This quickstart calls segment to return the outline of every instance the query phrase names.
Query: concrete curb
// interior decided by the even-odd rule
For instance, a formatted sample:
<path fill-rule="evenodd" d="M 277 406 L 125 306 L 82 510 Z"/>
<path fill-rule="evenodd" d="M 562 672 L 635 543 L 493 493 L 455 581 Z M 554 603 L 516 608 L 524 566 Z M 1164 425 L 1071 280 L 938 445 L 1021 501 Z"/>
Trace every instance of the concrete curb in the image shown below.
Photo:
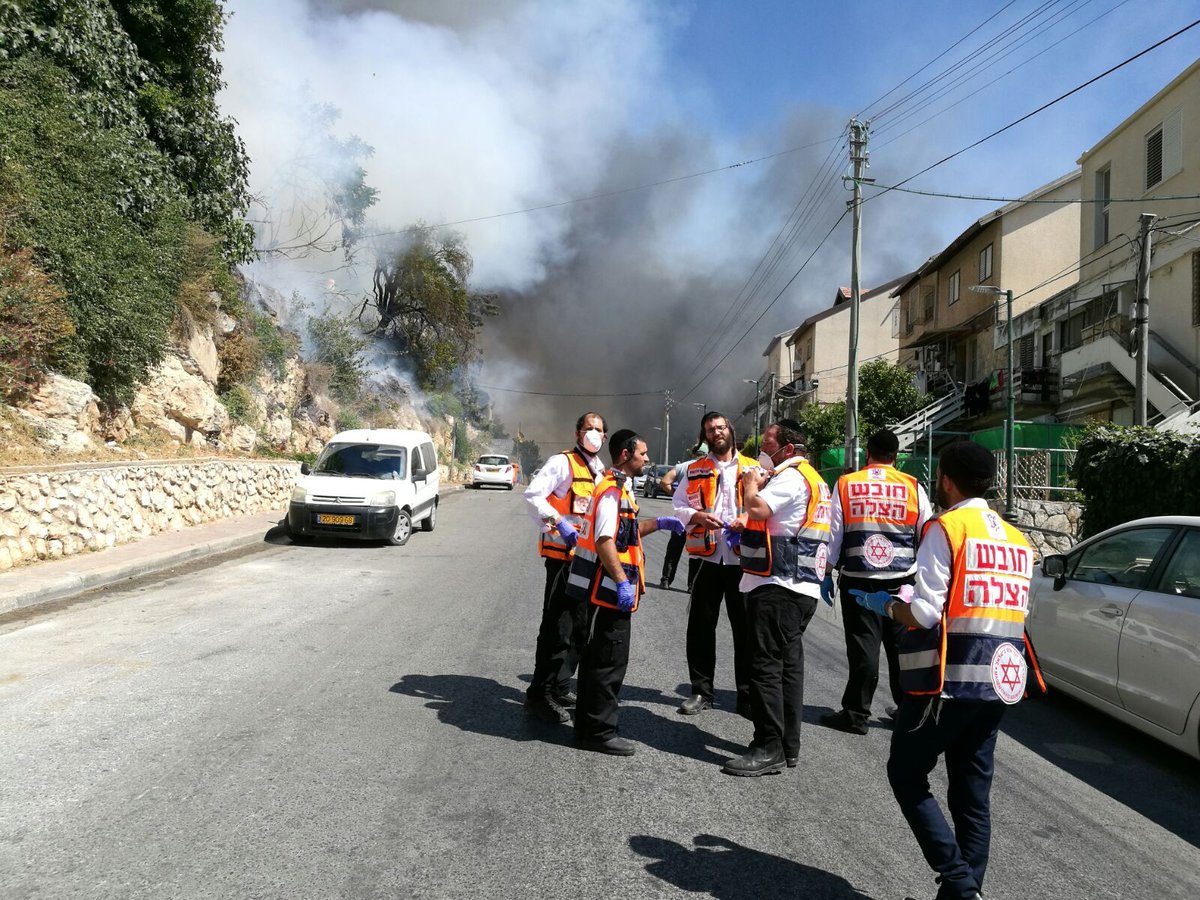
<path fill-rule="evenodd" d="M 0 576 L 0 616 L 63 600 L 93 590 L 131 579 L 161 572 L 182 564 L 233 551 L 264 542 L 286 514 L 285 509 L 257 513 L 191 527 L 178 532 L 165 532 L 108 550 L 19 567 Z M 439 488 L 439 496 L 462 492 L 465 485 L 450 484 Z"/>

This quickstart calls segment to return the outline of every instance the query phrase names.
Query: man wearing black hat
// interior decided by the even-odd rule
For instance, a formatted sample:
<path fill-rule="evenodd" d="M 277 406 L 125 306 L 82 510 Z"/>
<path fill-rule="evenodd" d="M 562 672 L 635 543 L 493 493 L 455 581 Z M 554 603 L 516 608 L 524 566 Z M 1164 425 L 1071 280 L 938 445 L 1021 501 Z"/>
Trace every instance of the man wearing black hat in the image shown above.
<path fill-rule="evenodd" d="M 868 437 L 866 467 L 840 477 L 834 490 L 829 547 L 829 567 L 840 569 L 839 588 L 848 664 L 848 678 L 839 711 L 820 716 L 823 725 L 854 734 L 867 735 L 873 697 L 879 680 L 879 649 L 882 641 L 889 663 L 891 695 L 897 707 L 901 698 L 896 642 L 903 628 L 858 605 L 850 591 L 886 590 L 897 596 L 901 588 L 914 583 L 918 537 L 931 514 L 927 494 L 914 477 L 895 469 L 899 441 L 892 431 L 883 428 Z M 822 598 L 832 607 L 832 575 L 827 575 L 822 586 Z"/>
<path fill-rule="evenodd" d="M 904 697 L 896 717 L 887 772 L 894 795 L 929 865 L 938 873 L 937 900 L 980 900 L 990 845 L 990 796 L 997 733 L 1005 708 L 1024 697 L 1029 665 L 1033 666 L 1036 687 L 1045 688 L 1024 632 L 1034 554 L 1022 534 L 989 508 L 983 496 L 993 482 L 996 464 L 991 452 L 976 443 L 962 442 L 948 446 L 940 456 L 936 485 L 939 505 L 947 511 L 930 522 L 918 551 L 914 594 L 897 599 L 889 591 L 855 592 L 858 604 L 907 627 L 899 647 Z M 947 798 L 953 829 L 930 791 L 929 774 L 944 754 L 948 781 Z"/>

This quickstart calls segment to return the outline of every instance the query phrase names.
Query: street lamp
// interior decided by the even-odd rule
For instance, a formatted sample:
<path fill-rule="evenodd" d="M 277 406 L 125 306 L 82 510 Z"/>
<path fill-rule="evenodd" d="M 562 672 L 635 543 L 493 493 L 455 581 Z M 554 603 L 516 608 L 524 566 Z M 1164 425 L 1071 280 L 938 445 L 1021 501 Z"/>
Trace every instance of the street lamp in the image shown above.
<path fill-rule="evenodd" d="M 750 384 L 754 384 L 755 388 L 755 405 L 754 436 L 755 444 L 757 447 L 758 439 L 760 420 L 759 399 L 759 387 L 760 381 L 757 379 L 744 379 L 744 383 Z"/>
<path fill-rule="evenodd" d="M 1006 381 L 1007 415 L 1005 431 L 1006 472 L 1006 518 L 1013 522 L 1016 512 L 1014 504 L 1015 416 L 1014 371 L 1012 313 L 1013 292 L 996 286 L 986 285 L 970 286 L 971 291 L 982 294 L 997 295 L 1004 295 L 1006 299 L 1007 331 L 1007 368 Z"/>

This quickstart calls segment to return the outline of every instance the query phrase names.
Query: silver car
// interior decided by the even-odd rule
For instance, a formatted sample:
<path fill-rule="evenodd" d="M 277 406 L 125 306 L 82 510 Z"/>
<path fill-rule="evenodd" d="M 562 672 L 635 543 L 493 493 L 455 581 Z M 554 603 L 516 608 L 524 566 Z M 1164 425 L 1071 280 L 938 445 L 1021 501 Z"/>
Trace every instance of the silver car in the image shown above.
<path fill-rule="evenodd" d="M 1066 554 L 1045 556 L 1041 574 L 1033 580 L 1028 629 L 1049 684 L 1192 756 L 1200 759 L 1200 517 L 1171 516 L 1140 519 L 1117 526 L 1083 541 Z"/>

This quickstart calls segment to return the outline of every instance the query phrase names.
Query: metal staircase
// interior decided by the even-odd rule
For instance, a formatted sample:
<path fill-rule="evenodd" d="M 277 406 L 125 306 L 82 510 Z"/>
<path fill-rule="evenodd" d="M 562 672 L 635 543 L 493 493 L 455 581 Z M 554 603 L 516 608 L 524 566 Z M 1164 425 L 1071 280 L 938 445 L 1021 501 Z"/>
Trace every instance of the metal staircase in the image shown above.
<path fill-rule="evenodd" d="M 936 431 L 963 415 L 964 407 L 964 393 L 958 385 L 953 385 L 950 392 L 938 398 L 903 421 L 888 426 L 896 435 L 899 441 L 899 451 L 904 452 L 911 449 L 915 442 L 932 431 Z"/>

